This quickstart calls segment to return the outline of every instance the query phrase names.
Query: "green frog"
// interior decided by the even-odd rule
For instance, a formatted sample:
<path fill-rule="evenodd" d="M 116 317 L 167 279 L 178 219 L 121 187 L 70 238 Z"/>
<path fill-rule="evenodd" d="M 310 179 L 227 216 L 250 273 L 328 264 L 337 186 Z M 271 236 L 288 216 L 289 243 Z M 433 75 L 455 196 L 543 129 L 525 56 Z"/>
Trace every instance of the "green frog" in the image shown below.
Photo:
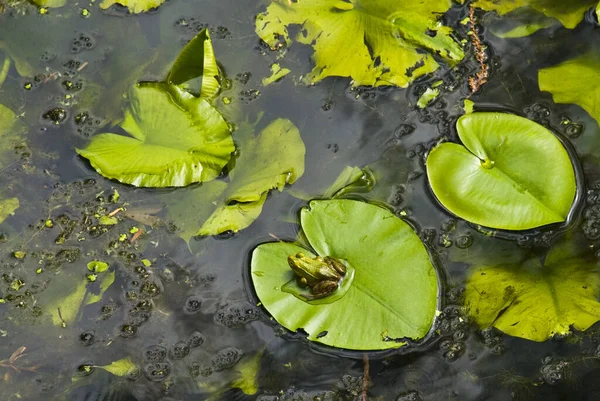
<path fill-rule="evenodd" d="M 346 273 L 346 266 L 341 262 L 329 256 L 324 257 L 318 256 L 312 258 L 308 257 L 302 253 L 288 256 L 288 264 L 298 278 L 299 285 L 310 287 L 312 295 L 308 294 L 300 294 L 305 298 L 309 300 L 323 298 L 333 293 L 339 286 L 340 282 Z"/>

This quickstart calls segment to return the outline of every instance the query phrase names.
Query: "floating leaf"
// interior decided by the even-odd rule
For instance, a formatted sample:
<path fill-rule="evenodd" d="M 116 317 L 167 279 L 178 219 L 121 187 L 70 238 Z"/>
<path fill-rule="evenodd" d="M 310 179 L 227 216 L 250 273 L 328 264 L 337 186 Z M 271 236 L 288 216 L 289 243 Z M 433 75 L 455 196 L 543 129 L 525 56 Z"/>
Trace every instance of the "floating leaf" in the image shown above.
<path fill-rule="evenodd" d="M 256 137 L 242 144 L 240 148 L 240 156 L 236 161 L 236 165 L 230 174 L 231 182 L 224 193 L 219 206 L 195 235 L 215 235 L 230 230 L 236 232 L 246 227 L 256 219 L 262 210 L 268 191 L 274 189 L 282 191 L 285 185 L 294 183 L 304 172 L 305 147 L 298 130 L 291 121 L 284 119 L 277 119 L 270 124 Z"/>
<path fill-rule="evenodd" d="M 302 252 L 309 256 L 314 256 L 311 252 L 297 245 L 283 242 L 261 244 L 253 251 L 251 262 L 251 278 L 260 301 L 280 324 L 292 331 L 302 328 L 308 335 L 309 340 L 336 347 L 357 350 L 375 350 L 395 348 L 405 345 L 405 338 L 416 340 L 424 337 L 430 330 L 436 311 L 438 291 L 438 278 L 427 251 L 411 227 L 385 209 L 362 202 L 350 200 L 330 200 L 326 201 L 312 201 L 309 208 L 303 208 L 301 214 L 302 230 L 316 254 L 346 260 L 355 270 L 354 281 L 344 296 L 330 303 L 309 304 L 281 288 L 295 277 L 288 265 L 287 256 Z"/>
<path fill-rule="evenodd" d="M 286 68 L 282 68 L 279 63 L 275 63 L 271 65 L 271 72 L 272 72 L 271 76 L 262 79 L 262 82 L 263 86 L 267 86 L 279 80 L 285 76 L 290 73 L 290 70 Z"/>
<path fill-rule="evenodd" d="M 115 361 L 108 365 L 102 366 L 96 366 L 99 368 L 103 369 L 108 372 L 112 374 L 118 376 L 122 376 L 120 377 L 131 375 L 138 371 L 138 367 L 133 363 L 130 357 L 127 357 L 122 359 Z"/>
<path fill-rule="evenodd" d="M 0 199 L 0 223 L 2 223 L 6 218 L 12 214 L 19 208 L 20 204 L 18 198 L 9 198 L 7 199 Z"/>
<path fill-rule="evenodd" d="M 556 103 L 570 103 L 577 104 L 585 110 L 600 124 L 600 56 L 595 52 L 591 52 L 548 68 L 540 69 L 538 78 L 540 90 L 552 93 L 553 99 Z"/>
<path fill-rule="evenodd" d="M 87 265 L 88 270 L 95 273 L 102 273 L 108 270 L 109 266 L 106 262 L 104 262 L 95 260 L 90 262 Z"/>
<path fill-rule="evenodd" d="M 176 85 L 179 85 L 189 90 L 193 86 L 199 86 L 201 90 L 197 91 L 200 97 L 205 98 L 211 98 L 216 95 L 220 87 L 219 80 L 219 72 L 212 44 L 208 30 L 205 28 L 200 31 L 183 49 L 177 58 L 172 67 L 166 82 Z M 194 85 L 193 81 L 199 78 L 199 85 Z"/>
<path fill-rule="evenodd" d="M 439 66 L 431 55 L 420 50 L 424 49 L 440 56 L 452 64 L 462 59 L 464 54 L 461 48 L 452 38 L 450 28 L 441 25 L 437 18 L 451 7 L 450 0 L 407 0 L 400 4 L 394 0 L 312 0 L 291 2 L 272 1 L 265 13 L 258 15 L 256 21 L 256 33 L 273 48 L 278 48 L 280 37 L 288 46 L 292 40 L 287 29 L 291 25 L 302 25 L 294 40 L 313 46 L 315 51 L 313 58 L 316 65 L 308 77 L 308 82 L 315 83 L 329 76 L 351 77 L 354 85 L 392 85 L 404 87 L 418 77 L 436 70 Z"/>
<path fill-rule="evenodd" d="M 463 145 L 445 142 L 431 150 L 427 158 L 427 173 L 432 190 L 444 207 L 456 215 L 470 222 L 493 228 L 513 230 L 524 230 L 565 220 L 571 208 L 576 192 L 575 173 L 568 153 L 554 134 L 542 126 L 522 117 L 504 113 L 477 112 L 461 116 L 457 123 L 458 134 Z"/>
<path fill-rule="evenodd" d="M 531 7 L 535 9 L 549 17 L 553 17 L 557 19 L 566 27 L 571 29 L 575 27 L 584 19 L 585 13 L 589 8 L 598 4 L 598 0 L 576 0 L 568 1 L 546 0 L 474 0 L 471 4 L 476 7 L 491 11 L 495 11 L 502 15 L 522 7 Z"/>
<path fill-rule="evenodd" d="M 422 109 L 426 107 L 427 107 L 428 104 L 439 96 L 440 92 L 438 88 L 427 88 L 425 92 L 419 98 L 417 103 L 417 107 Z"/>
<path fill-rule="evenodd" d="M 600 304 L 597 299 L 600 294 L 600 276 L 596 261 L 589 261 L 579 258 L 561 256 L 563 252 L 552 251 L 542 264 L 539 258 L 533 258 L 521 263 L 487 266 L 478 266 L 471 269 L 465 292 L 465 306 L 468 313 L 481 328 L 493 326 L 507 334 L 535 341 L 544 341 L 553 336 L 569 334 L 571 326 L 577 330 L 585 330 L 600 319 Z"/>
<path fill-rule="evenodd" d="M 108 133 L 96 135 L 85 149 L 76 149 L 80 155 L 90 160 L 91 165 L 103 176 L 137 186 L 152 187 L 185 186 L 195 182 L 207 181 L 215 178 L 220 172 L 229 159 L 234 147 L 229 127 L 218 111 L 211 106 L 205 99 L 197 98 L 175 86 L 156 84 L 137 84 L 130 92 L 130 106 L 121 125 L 132 137 Z"/>
<path fill-rule="evenodd" d="M 106 9 L 115 4 L 119 4 L 123 6 L 128 8 L 130 13 L 139 13 L 146 12 L 158 7 L 163 4 L 165 0 L 103 0 L 100 6 L 102 9 Z"/>

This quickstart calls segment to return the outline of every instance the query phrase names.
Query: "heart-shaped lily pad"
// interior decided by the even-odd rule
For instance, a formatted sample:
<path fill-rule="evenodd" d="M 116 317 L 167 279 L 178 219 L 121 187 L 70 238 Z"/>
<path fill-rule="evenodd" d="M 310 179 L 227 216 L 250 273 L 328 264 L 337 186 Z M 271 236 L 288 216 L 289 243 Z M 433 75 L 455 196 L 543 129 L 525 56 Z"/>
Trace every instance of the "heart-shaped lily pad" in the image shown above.
<path fill-rule="evenodd" d="M 575 198 L 576 188 L 575 172 L 570 157 L 560 140 L 546 128 L 525 118 L 505 113 L 479 112 L 462 116 L 457 123 L 457 131 L 463 145 L 452 143 L 442 143 L 431 150 L 427 158 L 427 173 L 432 190 L 442 205 L 452 213 L 470 222 L 493 228 L 511 230 L 522 230 L 565 221 Z"/>
<path fill-rule="evenodd" d="M 301 252 L 308 256 L 315 256 L 311 252 L 295 244 L 282 242 L 261 244 L 253 251 L 251 263 L 251 277 L 258 297 L 266 309 L 282 325 L 292 331 L 303 329 L 308 335 L 309 340 L 335 347 L 356 350 L 380 350 L 400 347 L 406 344 L 406 339 L 418 340 L 427 335 L 433 323 L 436 311 L 438 295 L 438 277 L 426 249 L 411 227 L 386 209 L 359 201 L 338 199 L 332 200 L 312 201 L 309 208 L 301 209 L 301 223 L 304 234 L 316 254 L 346 261 L 354 270 L 354 276 L 349 288 L 342 288 L 345 294 L 332 302 L 307 302 L 285 290 L 284 286 L 294 278 L 294 274 L 288 265 L 288 256 Z"/>

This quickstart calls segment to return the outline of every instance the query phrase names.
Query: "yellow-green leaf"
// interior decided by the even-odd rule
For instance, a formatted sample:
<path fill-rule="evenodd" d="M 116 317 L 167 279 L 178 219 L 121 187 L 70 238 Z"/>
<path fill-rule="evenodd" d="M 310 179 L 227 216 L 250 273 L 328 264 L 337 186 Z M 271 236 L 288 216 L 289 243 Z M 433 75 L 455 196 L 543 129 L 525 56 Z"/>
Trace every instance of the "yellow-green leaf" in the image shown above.
<path fill-rule="evenodd" d="M 600 294 L 600 277 L 597 263 L 574 257 L 568 258 L 561 257 L 560 252 L 551 252 L 542 265 L 539 258 L 535 257 L 522 263 L 478 266 L 471 268 L 465 291 L 465 306 L 468 313 L 481 328 L 493 326 L 507 334 L 535 341 L 544 341 L 553 336 L 569 334 L 571 326 L 577 330 L 585 330 L 600 319 L 600 304 L 597 299 Z"/>
<path fill-rule="evenodd" d="M 330 76 L 352 77 L 354 85 L 391 85 L 404 87 L 418 77 L 436 70 L 439 66 L 431 54 L 437 54 L 451 64 L 461 60 L 464 55 L 462 48 L 453 40 L 451 29 L 439 23 L 439 16 L 447 11 L 451 5 L 451 0 L 408 0 L 401 2 L 394 0 L 308 0 L 285 2 L 273 0 L 264 13 L 258 15 L 256 21 L 256 33 L 274 49 L 279 47 L 279 37 L 288 45 L 293 41 L 288 32 L 288 26 L 297 25 L 302 26 L 294 40 L 313 46 L 315 67 L 306 79 L 312 84 Z"/>
<path fill-rule="evenodd" d="M 100 366 L 96 367 L 103 369 L 108 372 L 114 375 L 119 376 L 126 376 L 131 374 L 137 371 L 138 367 L 132 362 L 130 356 L 122 359 L 115 361 L 108 365 Z"/>

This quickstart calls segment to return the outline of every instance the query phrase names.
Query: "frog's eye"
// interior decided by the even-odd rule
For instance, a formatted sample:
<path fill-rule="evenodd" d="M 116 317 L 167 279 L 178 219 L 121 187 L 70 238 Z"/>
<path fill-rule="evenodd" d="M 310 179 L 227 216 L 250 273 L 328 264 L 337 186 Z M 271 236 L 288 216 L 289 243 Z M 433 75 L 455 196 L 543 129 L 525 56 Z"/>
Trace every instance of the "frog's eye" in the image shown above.
<path fill-rule="evenodd" d="M 300 252 L 296 254 L 296 258 L 304 258 L 304 254 Z"/>

